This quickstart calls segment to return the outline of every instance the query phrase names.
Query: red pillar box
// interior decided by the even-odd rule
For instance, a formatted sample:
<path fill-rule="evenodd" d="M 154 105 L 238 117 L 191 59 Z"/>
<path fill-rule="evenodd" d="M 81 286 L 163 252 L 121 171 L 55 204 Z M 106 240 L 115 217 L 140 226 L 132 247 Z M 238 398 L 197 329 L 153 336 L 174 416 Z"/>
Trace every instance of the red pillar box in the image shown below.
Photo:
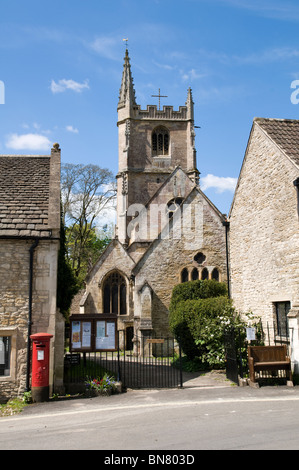
<path fill-rule="evenodd" d="M 32 400 L 35 402 L 41 402 L 49 400 L 49 377 L 50 339 L 54 336 L 47 333 L 38 333 L 30 336 L 33 343 L 32 354 L 32 384 L 31 382 Z"/>

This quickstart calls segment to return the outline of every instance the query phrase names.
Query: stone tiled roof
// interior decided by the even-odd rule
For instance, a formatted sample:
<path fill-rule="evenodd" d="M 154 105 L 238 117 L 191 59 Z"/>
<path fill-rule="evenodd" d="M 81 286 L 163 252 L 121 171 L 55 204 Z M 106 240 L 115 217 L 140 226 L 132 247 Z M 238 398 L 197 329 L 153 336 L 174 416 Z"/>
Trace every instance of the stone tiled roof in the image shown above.
<path fill-rule="evenodd" d="M 18 236 L 47 237 L 51 236 L 51 227 L 49 227 L 49 205 L 50 183 L 50 156 L 0 155 L 0 236 Z"/>
<path fill-rule="evenodd" d="M 299 120 L 292 120 L 255 118 L 255 120 L 258 124 L 281 149 L 299 166 Z"/>

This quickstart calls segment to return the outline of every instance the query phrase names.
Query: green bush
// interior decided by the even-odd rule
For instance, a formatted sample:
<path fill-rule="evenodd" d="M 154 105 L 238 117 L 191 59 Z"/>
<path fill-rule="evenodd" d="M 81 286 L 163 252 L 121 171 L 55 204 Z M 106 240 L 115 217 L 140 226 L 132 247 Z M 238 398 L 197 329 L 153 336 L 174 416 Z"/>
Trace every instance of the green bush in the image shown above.
<path fill-rule="evenodd" d="M 203 299 L 212 298 L 220 296 L 228 296 L 227 287 L 226 283 L 221 283 L 214 280 L 197 280 L 195 281 L 191 281 L 180 284 L 174 287 L 172 294 L 171 303 L 175 305 L 178 302 L 195 299 Z"/>
<path fill-rule="evenodd" d="M 234 309 L 231 301 L 228 297 L 226 284 L 211 280 L 185 282 L 174 287 L 169 312 L 169 321 L 170 329 L 181 345 L 182 350 L 188 360 L 201 364 L 201 368 L 220 368 L 225 366 L 225 348 L 224 333 L 226 329 L 234 328 L 236 345 L 238 351 L 242 350 L 243 365 L 246 369 L 246 327 L 249 321 L 251 326 L 256 326 L 258 344 L 262 344 L 262 334 L 261 325 L 251 312 L 241 317 Z"/>
<path fill-rule="evenodd" d="M 223 331 L 226 325 L 231 323 L 233 316 L 231 303 L 227 296 L 217 296 L 219 297 L 200 299 L 196 300 L 194 299 L 182 301 L 171 305 L 169 318 L 171 331 L 180 343 L 183 351 L 189 359 L 200 358 L 202 362 L 213 366 L 217 364 L 222 364 L 224 360 L 223 341 Z"/>

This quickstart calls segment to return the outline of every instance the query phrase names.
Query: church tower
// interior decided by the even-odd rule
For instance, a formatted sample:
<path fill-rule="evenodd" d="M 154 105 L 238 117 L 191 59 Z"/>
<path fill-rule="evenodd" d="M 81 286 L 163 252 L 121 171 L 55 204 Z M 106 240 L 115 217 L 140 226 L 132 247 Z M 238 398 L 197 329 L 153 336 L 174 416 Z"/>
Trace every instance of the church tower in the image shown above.
<path fill-rule="evenodd" d="M 136 103 L 136 99 L 128 49 L 126 49 L 119 97 L 118 108 L 119 164 L 117 179 L 117 229 L 116 234 L 122 243 L 129 244 L 127 229 L 129 221 L 128 210 L 130 206 L 138 204 L 145 206 L 159 190 L 177 167 L 181 168 L 194 184 L 198 185 L 199 175 L 196 165 L 195 134 L 194 129 L 194 107 L 191 88 L 188 89 L 186 102 L 184 106 L 180 106 L 178 111 L 173 110 L 173 106 L 163 106 L 162 110 L 155 105 L 147 105 L 147 110 L 142 110 L 140 106 Z M 160 102 L 160 89 L 159 91 L 159 104 Z"/>
<path fill-rule="evenodd" d="M 117 177 L 117 224 L 115 236 L 90 271 L 86 279 L 86 292 L 81 302 L 82 313 L 114 313 L 117 317 L 118 330 L 125 332 L 124 339 L 119 338 L 124 348 L 134 350 L 134 354 L 142 354 L 150 346 L 149 338 L 169 336 L 169 309 L 173 288 L 180 283 L 200 279 L 226 280 L 226 242 L 223 216 L 200 189 L 196 159 L 194 121 L 194 107 L 191 89 L 188 89 L 186 103 L 177 110 L 170 106 L 164 106 L 160 110 L 160 89 L 158 94 L 159 105 L 148 105 L 144 110 L 137 104 L 128 51 L 126 49 L 118 104 L 119 166 Z M 129 346 L 127 338 L 131 338 Z"/>

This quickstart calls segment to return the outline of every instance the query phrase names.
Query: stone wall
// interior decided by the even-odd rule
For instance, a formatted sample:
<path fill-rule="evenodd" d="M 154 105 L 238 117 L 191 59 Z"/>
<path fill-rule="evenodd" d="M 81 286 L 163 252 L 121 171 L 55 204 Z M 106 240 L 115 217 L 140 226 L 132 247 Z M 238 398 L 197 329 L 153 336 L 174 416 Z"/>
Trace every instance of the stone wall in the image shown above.
<path fill-rule="evenodd" d="M 27 336 L 29 305 L 29 250 L 34 240 L 6 239 L 0 239 L 0 332 L 1 336 L 12 336 L 12 348 L 11 375 L 7 377 L 0 377 L 0 396 L 2 400 L 8 397 L 20 395 L 25 391 L 26 379 Z M 55 337 L 56 309 L 56 282 L 58 241 L 40 240 L 39 244 L 34 253 L 33 289 L 32 304 L 32 333 L 45 332 L 53 334 L 54 338 L 51 342 L 50 385 L 53 386 L 54 355 L 53 345 Z"/>
<path fill-rule="evenodd" d="M 123 321 L 133 320 L 133 299 L 132 284 L 130 280 L 132 270 L 135 264 L 132 258 L 126 251 L 118 240 L 114 239 L 102 255 L 91 271 L 86 279 L 86 293 L 81 301 L 83 313 L 103 313 L 103 297 L 102 286 L 106 277 L 112 272 L 115 271 L 119 272 L 123 277 L 126 283 L 127 299 L 127 314 L 119 316 L 118 323 L 118 329 L 123 329 L 124 325 Z M 93 310 L 89 309 L 91 304 L 93 305 Z"/>
<path fill-rule="evenodd" d="M 292 182 L 298 177 L 298 170 L 295 165 L 265 134 L 255 122 L 252 132 L 236 192 L 230 216 L 230 262 L 232 295 L 236 308 L 242 312 L 246 312 L 250 310 L 272 326 L 274 318 L 274 303 L 281 301 L 290 301 L 292 305 L 298 304 L 299 296 L 299 228 L 297 191 Z"/>
<path fill-rule="evenodd" d="M 156 240 L 137 265 L 133 272 L 136 276 L 135 285 L 135 316 L 142 318 L 143 314 L 141 301 L 137 294 L 147 282 L 152 290 L 152 326 L 157 335 L 169 335 L 169 308 L 173 287 L 181 282 L 181 272 L 186 266 L 190 271 L 195 267 L 202 268 L 206 267 L 211 274 L 213 268 L 218 267 L 220 274 L 220 280 L 226 281 L 226 261 L 225 228 L 222 223 L 223 220 L 201 193 L 194 189 L 194 193 L 188 201 L 191 207 L 200 207 L 202 212 L 200 223 L 193 226 L 183 225 L 180 238 L 176 238 L 176 231 L 170 230 L 168 235 L 163 239 Z M 193 259 L 198 252 L 202 252 L 205 256 L 204 263 L 200 265 Z"/>

